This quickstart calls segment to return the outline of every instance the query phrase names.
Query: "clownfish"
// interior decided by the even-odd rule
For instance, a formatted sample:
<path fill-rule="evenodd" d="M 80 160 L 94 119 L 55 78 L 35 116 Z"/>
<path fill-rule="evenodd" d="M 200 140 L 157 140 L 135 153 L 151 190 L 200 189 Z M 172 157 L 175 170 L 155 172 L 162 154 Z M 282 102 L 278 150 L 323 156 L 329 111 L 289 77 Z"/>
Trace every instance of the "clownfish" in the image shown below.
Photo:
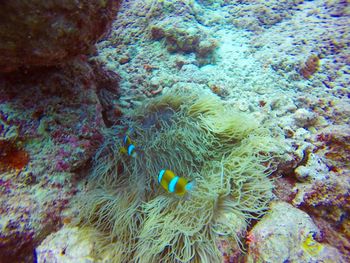
<path fill-rule="evenodd" d="M 164 169 L 159 172 L 158 177 L 158 183 L 167 191 L 171 193 L 174 193 L 182 197 L 185 193 L 193 190 L 195 185 L 194 181 L 189 181 L 186 179 L 182 177 L 180 177 L 176 175 L 170 170 L 164 170 Z"/>
<path fill-rule="evenodd" d="M 129 156 L 135 157 L 136 155 L 135 149 L 135 145 L 133 141 L 132 141 L 128 135 L 125 135 L 123 138 L 123 145 L 120 149 L 120 152 L 128 155 Z"/>

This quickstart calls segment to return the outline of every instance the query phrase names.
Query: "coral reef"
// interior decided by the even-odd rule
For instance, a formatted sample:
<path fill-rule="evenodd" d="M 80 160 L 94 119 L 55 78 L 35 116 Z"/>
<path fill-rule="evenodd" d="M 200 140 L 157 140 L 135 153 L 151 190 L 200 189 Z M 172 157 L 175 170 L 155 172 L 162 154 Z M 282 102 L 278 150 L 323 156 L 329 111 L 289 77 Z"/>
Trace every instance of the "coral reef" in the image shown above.
<path fill-rule="evenodd" d="M 87 237 L 86 231 L 83 231 L 76 227 L 75 228 L 63 227 L 57 232 L 50 235 L 36 248 L 35 252 L 37 259 L 37 263 L 52 262 L 63 262 L 67 263 L 88 262 L 100 262 L 94 255 L 94 240 L 95 236 L 91 234 L 94 233 L 92 229 L 89 230 L 91 235 Z"/>
<path fill-rule="evenodd" d="M 343 178 L 342 194 L 348 187 L 348 146 L 345 126 L 349 123 L 349 48 L 348 5 L 343 1 L 249 1 L 142 1 L 132 0 L 121 4 L 119 20 L 113 27 L 113 32 L 110 37 L 98 45 L 99 58 L 111 69 L 119 72 L 122 77 L 120 102 L 121 109 L 136 107 L 144 97 L 157 96 L 168 88 L 187 87 L 192 89 L 203 88 L 209 90 L 240 111 L 251 113 L 259 121 L 277 124 L 285 132 L 285 142 L 290 145 L 289 152 L 279 164 L 274 179 L 276 198 L 289 202 L 309 213 L 324 235 L 324 243 L 332 244 L 343 253 L 346 259 L 348 242 L 343 230 L 347 220 L 334 220 L 326 217 L 328 211 L 335 218 L 346 213 L 344 202 L 347 198 L 342 195 L 341 202 L 336 205 L 336 197 L 332 195 L 317 195 L 318 189 L 324 193 L 332 188 L 323 188 L 327 185 L 338 185 L 334 180 L 337 176 Z M 183 31 L 197 30 L 201 36 L 202 25 L 207 31 L 209 36 L 217 41 L 215 52 L 215 64 L 200 65 L 194 52 L 168 52 L 164 32 L 167 20 L 175 25 L 174 31 L 182 25 L 189 25 Z M 317 54 L 319 61 L 315 65 L 321 62 L 310 78 L 306 79 L 300 73 L 301 68 L 312 54 Z M 316 215 L 306 205 L 303 209 L 303 198 L 320 209 Z M 342 225 L 341 229 L 336 228 L 336 221 Z M 182 17 L 182 23 L 177 22 Z"/>
<path fill-rule="evenodd" d="M 84 0 L 74 1 L 52 1 L 50 2 L 37 0 L 26 3 L 17 0 L 4 2 L 0 11 L 1 22 L 0 23 L 0 72 L 7 72 L 15 70 L 21 67 L 42 66 L 50 66 L 65 62 L 80 54 L 85 54 L 91 52 L 92 45 L 105 34 L 116 14 L 116 8 L 119 1 L 97 1 L 93 2 Z"/>
<path fill-rule="evenodd" d="M 322 237 L 320 232 L 309 216 L 305 213 L 284 202 L 275 202 L 271 204 L 269 213 L 247 234 L 247 241 L 249 245 L 247 262 L 326 262 L 346 262 L 339 252 L 334 248 L 327 244 L 322 244 Z"/>
<path fill-rule="evenodd" d="M 48 68 L 31 71 L 27 74 L 15 73 L 7 74 L 0 77 L 0 189 L 1 221 L 0 219 L 1 238 L 0 259 L 6 258 L 12 262 L 30 262 L 33 248 L 39 243 L 50 233 L 57 230 L 61 226 L 64 212 L 72 196 L 79 190 L 76 183 L 78 177 L 77 172 L 86 166 L 102 140 L 101 127 L 105 123 L 102 114 L 104 110 L 108 111 L 107 102 L 103 102 L 105 108 L 100 105 L 97 93 L 102 97 L 106 90 L 117 89 L 117 78 L 105 71 L 98 65 L 90 66 L 85 60 L 77 60 L 66 65 L 62 68 Z"/>
<path fill-rule="evenodd" d="M 113 117 L 113 97 L 107 96 L 109 100 L 104 99 L 110 90 L 117 91 L 119 79 L 96 63 L 91 66 L 83 54 L 92 53 L 95 42 L 105 34 L 114 18 L 118 1 L 100 1 L 92 3 L 85 1 L 34 1 L 27 3 L 20 1 L 6 1 L 0 11 L 0 52 L 0 138 L 0 212 L 1 216 L 0 225 L 0 262 L 33 262 L 33 248 L 51 232 L 55 231 L 61 226 L 64 213 L 72 196 L 79 190 L 76 183 L 78 177 L 76 172 L 84 168 L 102 139 L 100 129 L 103 124 Z"/>
<path fill-rule="evenodd" d="M 304 91 L 308 91 L 324 89 L 338 97 L 342 94 L 346 95 L 349 92 L 343 89 L 350 83 L 348 75 L 350 65 L 348 57 L 349 47 L 347 44 L 350 34 L 347 26 L 349 18 L 348 3 L 345 1 L 338 0 L 336 1 L 304 1 L 298 5 L 291 18 L 284 20 L 272 27 L 256 35 L 252 40 L 252 44 L 257 49 L 256 58 L 264 61 L 268 61 L 269 65 L 280 74 L 291 80 L 297 81 L 301 79 L 308 79 L 309 83 L 300 83 L 300 89 Z M 323 61 L 318 67 L 318 60 Z M 304 68 L 301 73 L 300 68 Z M 314 74 L 312 79 L 310 74 Z"/>
<path fill-rule="evenodd" d="M 350 178 L 349 167 L 350 66 L 349 53 L 350 32 L 348 24 L 350 12 L 348 1 L 338 0 L 291 1 L 161 0 L 95 1 L 61 1 L 21 3 L 17 1 L 3 3 L 0 13 L 0 58 L 0 72 L 18 72 L 0 75 L 0 261 L 31 262 L 33 248 L 47 238 L 37 250 L 38 261 L 129 261 L 134 257 L 147 261 L 208 261 L 213 262 L 272 261 L 287 260 L 299 262 L 350 262 L 349 207 Z M 197 191 L 181 199 L 168 193 L 157 184 L 158 169 L 172 169 L 179 175 L 197 182 Z M 136 144 L 136 158 L 123 155 L 119 150 L 126 132 Z M 120 5 L 118 16 L 108 37 L 94 46 L 113 19 L 117 1 Z M 64 224 L 75 224 L 80 217 L 82 225 L 77 228 L 65 228 L 52 235 Z M 279 129 L 284 131 L 284 137 L 270 139 Z M 265 214 L 270 197 L 278 199 Z M 95 167 L 91 176 L 87 177 L 92 158 Z M 78 207 L 70 202 L 77 193 Z M 266 177 L 274 170 L 271 181 Z M 241 241 L 246 236 L 247 246 Z"/>
<path fill-rule="evenodd" d="M 348 161 L 349 155 L 349 150 L 348 139 L 350 134 L 348 126 L 340 125 L 334 125 L 331 127 L 326 127 L 318 131 L 313 138 L 313 142 L 317 148 L 313 151 L 316 153 L 309 153 L 306 164 L 298 166 L 295 170 L 295 175 L 301 183 L 296 184 L 294 191 L 297 193 L 293 201 L 294 204 L 310 214 L 324 234 L 324 240 L 331 244 L 333 244 L 344 254 L 347 259 L 350 257 L 348 249 L 350 236 L 348 230 L 350 226 L 347 218 L 350 212 L 349 201 L 350 182 L 349 179 L 349 165 Z"/>
<path fill-rule="evenodd" d="M 296 10 L 298 10 L 298 5 L 304 2 L 303 0 L 283 1 L 272 0 L 267 2 L 254 1 L 250 1 L 246 3 L 242 3 L 241 5 L 235 5 L 233 2 L 229 12 L 233 18 L 232 20 L 235 26 L 246 29 L 259 32 L 264 30 L 264 28 L 269 28 L 282 21 L 291 17 Z"/>
<path fill-rule="evenodd" d="M 275 167 L 273 156 L 277 158 L 282 152 L 277 131 L 273 136 L 270 130 L 262 126 L 247 114 L 237 113 L 229 106 L 225 105 L 211 93 L 200 90 L 180 88 L 170 90 L 157 98 L 148 101 L 128 113 L 122 125 L 107 132 L 105 142 L 95 158 L 95 168 L 89 180 L 89 189 L 86 194 L 77 198 L 81 213 L 80 217 L 83 224 L 93 226 L 105 236 L 99 240 L 98 254 L 115 262 L 135 260 L 145 262 L 161 261 L 166 262 L 219 262 L 221 255 L 215 243 L 219 238 L 236 240 L 237 244 L 241 244 L 240 239 L 244 234 L 250 220 L 258 217 L 263 214 L 271 197 L 272 182 L 266 177 Z M 164 168 L 172 169 L 177 174 L 196 181 L 196 189 L 184 199 L 165 192 L 157 183 L 157 174 Z M 133 157 L 121 154 L 119 150 L 122 145 L 122 133 L 131 128 L 137 156 Z"/>
<path fill-rule="evenodd" d="M 329 166 L 336 170 L 335 171 L 343 169 L 348 170 L 350 169 L 350 165 L 347 161 L 350 157 L 350 129 L 348 125 L 334 125 L 331 127 L 326 127 L 318 131 L 318 132 L 315 136 L 315 144 L 318 148 L 317 152 L 325 156 L 329 162 Z"/>
<path fill-rule="evenodd" d="M 346 219 L 349 213 L 349 198 L 348 194 L 350 190 L 349 171 L 349 165 L 347 161 L 349 157 L 349 149 L 348 145 L 349 131 L 348 126 L 342 123 L 348 122 L 349 105 L 344 99 L 338 100 L 328 100 L 320 99 L 308 100 L 303 99 L 304 105 L 313 110 L 313 112 L 302 110 L 300 113 L 300 109 L 291 114 L 295 119 L 292 121 L 288 121 L 296 126 L 304 126 L 298 129 L 290 136 L 300 143 L 293 161 L 289 166 L 279 167 L 280 172 L 283 177 L 276 182 L 276 193 L 280 199 L 287 201 L 308 213 L 322 232 L 323 236 L 323 241 L 333 245 L 342 253 L 347 262 L 349 258 L 349 235 L 347 230 L 349 227 L 349 223 Z M 316 119 L 311 117 L 317 115 Z M 333 125 L 329 125 L 331 120 Z"/>
<path fill-rule="evenodd" d="M 198 26 L 197 28 L 193 27 L 191 23 L 186 23 L 182 21 L 176 20 L 170 20 L 168 19 L 163 22 L 159 22 L 156 24 L 150 26 L 150 30 L 151 38 L 155 40 L 160 40 L 165 39 L 166 48 L 170 52 L 179 52 L 190 53 L 192 52 L 196 54 L 196 59 L 200 66 L 207 64 L 213 64 L 215 61 L 215 56 L 214 52 L 218 45 L 217 41 L 215 39 L 208 37 L 208 34 L 202 29 Z"/>

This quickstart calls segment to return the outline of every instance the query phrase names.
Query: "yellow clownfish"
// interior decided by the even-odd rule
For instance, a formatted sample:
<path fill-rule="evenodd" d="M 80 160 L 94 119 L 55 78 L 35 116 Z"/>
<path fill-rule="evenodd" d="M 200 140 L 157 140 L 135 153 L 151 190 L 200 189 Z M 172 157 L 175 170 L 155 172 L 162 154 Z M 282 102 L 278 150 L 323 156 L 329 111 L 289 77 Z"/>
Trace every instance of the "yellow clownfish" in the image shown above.
<path fill-rule="evenodd" d="M 120 148 L 120 152 L 128 155 L 129 156 L 135 157 L 136 155 L 135 149 L 135 145 L 133 141 L 132 141 L 128 135 L 125 135 L 123 139 L 123 146 Z"/>
<path fill-rule="evenodd" d="M 174 193 L 180 196 L 183 196 L 186 192 L 191 191 L 193 190 L 195 185 L 194 181 L 189 182 L 188 180 L 182 177 L 177 176 L 170 170 L 164 170 L 164 169 L 159 172 L 158 179 L 158 183 L 162 185 L 163 188 L 167 191 L 171 193 Z"/>

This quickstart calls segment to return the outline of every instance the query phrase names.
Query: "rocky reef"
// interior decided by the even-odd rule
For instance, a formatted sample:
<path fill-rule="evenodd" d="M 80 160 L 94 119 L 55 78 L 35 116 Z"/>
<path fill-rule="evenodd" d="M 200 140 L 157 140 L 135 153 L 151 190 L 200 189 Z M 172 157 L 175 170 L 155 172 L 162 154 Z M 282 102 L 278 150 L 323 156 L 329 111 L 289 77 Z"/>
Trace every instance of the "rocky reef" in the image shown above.
<path fill-rule="evenodd" d="M 48 234 L 60 226 L 64 217 L 62 212 L 67 206 L 71 198 L 77 191 L 77 172 L 87 166 L 96 149 L 102 141 L 101 128 L 104 124 L 103 111 L 98 95 L 103 90 L 102 79 L 96 80 L 96 76 L 105 75 L 105 79 L 112 78 L 107 72 L 97 66 L 91 66 L 85 61 L 75 61 L 61 69 L 53 68 L 47 69 L 18 78 L 16 73 L 1 78 L 0 131 L 1 159 L 0 163 L 1 179 L 1 212 L 3 216 L 1 221 L 2 231 L 1 256 L 11 258 L 30 253 L 34 246 Z M 115 84 L 114 88 L 118 89 L 116 79 L 112 79 Z"/>
<path fill-rule="evenodd" d="M 52 1 L 48 2 L 39 0 L 28 2 L 19 1 L 15 0 L 2 3 L 2 7 L 0 11 L 0 72 L 8 72 L 24 68 L 29 68 L 33 66 L 55 66 L 79 55 L 93 53 L 93 45 L 107 32 L 115 16 L 117 8 L 118 1 L 88 1 L 84 0 L 74 1 Z"/>
<path fill-rule="evenodd" d="M 272 202 L 269 213 L 247 234 L 248 252 L 247 262 L 284 262 L 288 261 L 293 262 L 344 262 L 344 259 L 337 249 L 327 244 L 322 244 L 322 235 L 320 231 L 307 214 L 295 208 L 290 204 L 282 202 Z M 278 244 L 284 245 L 278 248 Z"/>
<path fill-rule="evenodd" d="M 65 215 L 63 211 L 69 206 L 69 202 L 78 190 L 78 171 L 83 170 L 89 165 L 89 161 L 101 142 L 101 127 L 108 118 L 99 99 L 105 91 L 118 88 L 118 76 L 106 70 L 99 64 L 89 62 L 85 54 L 94 49 L 95 42 L 107 31 L 116 14 L 117 1 L 102 1 L 92 4 L 85 1 L 56 1 L 48 3 L 41 1 L 26 3 L 22 1 L 8 1 L 1 7 L 0 46 L 1 53 L 0 74 L 0 186 L 1 221 L 0 262 L 30 262 L 33 258 L 34 248 L 50 233 L 60 228 L 64 221 L 72 217 Z M 105 100 L 103 106 L 108 109 Z"/>

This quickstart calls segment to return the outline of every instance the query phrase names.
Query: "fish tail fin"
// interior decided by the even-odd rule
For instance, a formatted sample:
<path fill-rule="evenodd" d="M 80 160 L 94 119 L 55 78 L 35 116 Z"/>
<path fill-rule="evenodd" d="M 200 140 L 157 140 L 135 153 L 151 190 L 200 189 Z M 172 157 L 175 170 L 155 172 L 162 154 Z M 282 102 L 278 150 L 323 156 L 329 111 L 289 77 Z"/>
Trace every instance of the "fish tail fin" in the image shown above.
<path fill-rule="evenodd" d="M 191 181 L 187 183 L 185 187 L 186 191 L 191 192 L 194 190 L 195 190 L 196 186 L 196 182 L 195 181 Z"/>

